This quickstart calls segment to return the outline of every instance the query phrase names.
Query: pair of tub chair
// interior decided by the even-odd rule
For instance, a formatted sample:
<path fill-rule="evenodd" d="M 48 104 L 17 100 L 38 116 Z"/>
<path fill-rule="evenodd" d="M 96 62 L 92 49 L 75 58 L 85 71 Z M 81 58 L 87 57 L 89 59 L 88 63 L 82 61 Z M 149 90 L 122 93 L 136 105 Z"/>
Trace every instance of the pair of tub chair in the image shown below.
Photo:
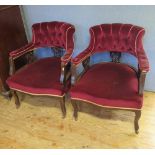
<path fill-rule="evenodd" d="M 141 110 L 143 102 L 143 91 L 146 74 L 149 70 L 149 63 L 143 48 L 142 39 L 145 32 L 144 28 L 143 28 L 129 24 L 124 24 L 118 23 L 97 25 L 90 28 L 90 40 L 89 45 L 87 48 L 74 58 L 72 58 L 74 47 L 74 37 L 75 27 L 68 23 L 56 21 L 52 22 L 35 23 L 32 27 L 32 41 L 25 46 L 10 53 L 10 77 L 6 80 L 15 99 L 15 103 L 17 108 L 20 106 L 20 102 L 17 91 L 32 95 L 50 96 L 59 99 L 63 117 L 66 117 L 65 98 L 65 94 L 69 92 L 73 108 L 74 110 L 73 115 L 77 120 L 78 112 L 78 103 L 79 101 L 105 108 L 130 110 L 135 112 L 134 127 L 136 133 L 138 133 L 139 126 L 138 121 L 141 115 Z M 54 52 L 54 57 L 45 58 L 34 61 L 33 56 L 33 50 L 41 47 L 51 47 Z M 90 57 L 96 53 L 105 52 L 103 51 L 108 51 L 111 58 L 111 62 L 104 62 L 93 65 L 90 65 Z M 138 61 L 138 69 L 135 68 L 127 64 L 120 63 L 121 55 L 126 52 L 136 57 Z M 28 64 L 17 71 L 16 71 L 14 63 L 16 59 L 18 59 L 25 54 L 28 59 Z M 77 72 L 77 68 L 81 63 L 85 69 L 78 76 Z M 65 49 L 65 53 L 61 52 Z"/>

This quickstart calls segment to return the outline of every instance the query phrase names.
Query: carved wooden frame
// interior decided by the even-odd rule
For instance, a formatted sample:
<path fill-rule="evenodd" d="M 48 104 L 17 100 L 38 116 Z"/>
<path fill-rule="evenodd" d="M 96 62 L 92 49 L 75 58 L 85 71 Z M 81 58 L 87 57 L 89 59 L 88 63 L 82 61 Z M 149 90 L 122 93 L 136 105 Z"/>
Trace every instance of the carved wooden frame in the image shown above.
<path fill-rule="evenodd" d="M 78 75 L 77 76 L 76 69 L 79 64 L 77 65 L 76 66 L 73 62 L 71 68 L 72 78 L 71 83 L 72 85 L 76 85 L 76 83 L 85 73 L 90 67 L 90 56 L 86 57 L 85 58 L 82 62 L 83 67 L 84 69 L 82 73 Z M 143 95 L 145 81 L 146 73 L 147 73 L 146 71 L 142 71 L 139 69 L 138 68 L 138 72 L 133 66 L 127 65 L 135 71 L 137 72 L 138 84 L 138 91 L 139 95 Z M 134 110 L 129 109 L 113 108 L 109 108 L 111 109 L 128 110 L 135 112 L 134 126 L 135 132 L 137 135 L 139 132 L 139 124 L 138 122 L 141 116 L 141 109 L 134 109 Z M 79 100 L 71 99 L 71 103 L 73 107 L 74 110 L 73 115 L 76 121 L 78 118 L 78 110 L 79 112 L 77 101 L 82 102 L 88 103 L 89 102 Z M 120 52 L 116 52 L 116 54 L 111 54 L 114 52 L 110 52 L 110 55 L 112 59 L 112 62 L 108 62 L 111 63 L 117 63 L 121 62 L 119 60 L 121 56 L 122 55 L 118 53 Z M 114 58 L 113 60 L 113 56 L 116 56 L 117 54 L 117 58 L 116 59 Z M 105 108 L 104 106 L 103 108 Z"/>
<path fill-rule="evenodd" d="M 71 77 L 70 66 L 71 68 L 70 62 L 69 62 L 66 64 L 65 65 L 62 61 L 61 64 L 61 75 L 60 82 L 61 82 L 63 87 L 66 87 L 66 83 Z M 45 96 L 50 96 L 59 100 L 60 101 L 60 105 L 62 113 L 62 118 L 65 118 L 66 116 L 65 98 L 65 93 L 63 96 L 53 95 L 47 95 Z M 16 90 L 12 88 L 10 88 L 11 93 L 14 97 L 15 98 L 15 102 L 16 108 L 19 108 L 21 104 L 17 93 L 18 91 L 26 94 L 28 94 L 30 93 L 19 91 L 21 90 Z M 21 55 L 26 55 L 28 63 L 29 64 L 33 62 L 34 62 L 35 59 L 33 54 L 33 50 L 25 54 L 26 53 L 21 54 L 19 57 L 23 56 Z M 11 58 L 9 58 L 10 68 L 10 73 L 9 71 L 10 76 L 14 74 L 16 70 L 15 71 L 15 66 L 14 61 L 16 58 L 9 57 Z M 59 48 L 55 47 L 51 47 L 54 48 L 54 49 L 56 53 Z M 41 94 L 37 94 L 39 96 L 43 96 Z M 31 95 L 37 95 L 35 94 L 30 94 Z M 44 94 L 43 94 L 44 96 L 46 95 Z"/>

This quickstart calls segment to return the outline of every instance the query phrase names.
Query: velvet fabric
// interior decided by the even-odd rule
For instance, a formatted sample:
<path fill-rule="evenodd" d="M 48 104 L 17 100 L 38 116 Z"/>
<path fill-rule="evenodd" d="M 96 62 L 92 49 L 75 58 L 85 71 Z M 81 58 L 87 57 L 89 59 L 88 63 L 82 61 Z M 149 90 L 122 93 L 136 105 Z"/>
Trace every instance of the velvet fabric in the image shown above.
<path fill-rule="evenodd" d="M 16 72 L 16 74 L 15 74 L 9 78 L 8 77 L 7 84 L 8 84 L 10 88 L 21 91 L 26 93 L 42 95 L 56 95 L 60 96 L 64 95 L 65 91 L 67 91 L 60 82 L 61 66 L 61 62 L 60 58 L 54 58 L 50 57 L 48 58 L 44 58 L 37 61 L 33 63 L 28 65 Z"/>
<path fill-rule="evenodd" d="M 106 107 L 128 109 L 141 109 L 142 105 L 143 97 L 138 94 L 138 81 L 136 72 L 127 65 L 122 64 L 108 63 L 99 63 L 101 64 L 96 64 L 91 67 L 81 78 L 76 84 L 76 85 L 72 87 L 70 91 L 71 99 L 87 101 L 100 106 Z"/>
<path fill-rule="evenodd" d="M 63 96 L 70 87 L 70 82 L 66 80 L 66 86 L 62 85 L 60 81 L 61 73 L 61 68 L 62 64 L 65 65 L 70 61 L 74 46 L 73 37 L 74 32 L 75 30 L 74 26 L 68 23 L 55 21 L 53 22 L 49 22 L 37 23 L 32 26 L 32 41 L 23 47 L 14 51 L 10 52 L 10 58 L 15 59 L 26 53 L 31 51 L 35 49 L 46 47 L 58 47 L 65 50 L 66 51 L 62 58 L 46 58 L 38 60 L 35 62 L 26 66 L 18 71 L 7 80 L 8 86 L 14 90 L 21 91 L 26 93 L 40 95 Z"/>
<path fill-rule="evenodd" d="M 14 51 L 10 52 L 10 56 L 14 59 L 17 57 L 35 49 L 41 47 L 60 47 L 65 49 L 66 51 L 65 55 L 61 58 L 62 62 L 65 64 L 66 64 L 70 61 L 74 46 L 73 35 L 75 31 L 75 30 L 74 26 L 68 23 L 55 21 L 53 22 L 49 22 L 37 23 L 32 26 L 32 41 L 28 44 L 21 48 Z"/>
<path fill-rule="evenodd" d="M 127 52 L 135 56 L 138 60 L 140 70 L 147 71 L 149 71 L 149 65 L 148 60 L 143 47 L 142 39 L 145 32 L 144 28 L 137 26 L 129 24 L 114 23 L 112 24 L 103 24 L 94 26 L 90 28 L 90 41 L 89 45 L 86 49 L 73 59 L 72 58 L 72 63 L 76 65 L 78 64 L 91 55 L 96 52 L 112 51 L 115 52 Z"/>

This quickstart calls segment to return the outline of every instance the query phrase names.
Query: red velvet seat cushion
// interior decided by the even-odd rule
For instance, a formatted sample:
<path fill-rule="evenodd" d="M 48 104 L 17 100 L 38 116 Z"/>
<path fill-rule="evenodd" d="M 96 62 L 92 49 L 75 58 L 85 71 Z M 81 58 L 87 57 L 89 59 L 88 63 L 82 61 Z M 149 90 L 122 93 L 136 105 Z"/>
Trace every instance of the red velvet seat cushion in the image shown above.
<path fill-rule="evenodd" d="M 49 95 L 56 95 L 61 96 L 64 94 L 64 90 L 62 90 L 62 85 L 60 82 L 61 65 L 61 61 L 60 58 L 50 58 L 52 57 L 48 58 L 41 59 L 31 64 L 30 64 L 18 71 L 12 76 L 7 80 L 7 82 L 10 87 L 10 88 L 25 92 L 32 94 Z"/>
<path fill-rule="evenodd" d="M 102 106 L 114 108 L 131 109 L 140 109 L 142 106 L 142 99 L 143 97 L 138 95 L 138 80 L 136 74 L 136 72 L 128 66 L 123 64 L 107 63 L 103 63 L 101 64 L 97 64 L 91 67 L 76 84 L 71 90 L 70 93 L 72 99 L 81 100 L 85 101 Z"/>

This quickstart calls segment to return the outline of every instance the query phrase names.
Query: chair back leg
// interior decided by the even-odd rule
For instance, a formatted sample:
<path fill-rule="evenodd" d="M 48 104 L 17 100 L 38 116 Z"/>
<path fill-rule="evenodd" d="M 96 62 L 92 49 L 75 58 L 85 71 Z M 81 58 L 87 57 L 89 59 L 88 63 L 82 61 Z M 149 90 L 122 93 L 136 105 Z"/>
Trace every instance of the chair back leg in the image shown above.
<path fill-rule="evenodd" d="M 141 110 L 136 110 L 135 113 L 135 118 L 134 123 L 135 133 L 138 134 L 139 132 L 139 123 L 138 122 L 141 116 Z"/>
<path fill-rule="evenodd" d="M 18 96 L 16 91 L 14 89 L 13 92 L 12 90 L 15 101 L 15 103 L 17 110 L 19 108 L 21 104 Z"/>
<path fill-rule="evenodd" d="M 60 105 L 62 113 L 62 118 L 65 118 L 66 117 L 66 113 L 65 100 L 65 96 L 61 98 L 63 99 L 60 100 Z"/>

